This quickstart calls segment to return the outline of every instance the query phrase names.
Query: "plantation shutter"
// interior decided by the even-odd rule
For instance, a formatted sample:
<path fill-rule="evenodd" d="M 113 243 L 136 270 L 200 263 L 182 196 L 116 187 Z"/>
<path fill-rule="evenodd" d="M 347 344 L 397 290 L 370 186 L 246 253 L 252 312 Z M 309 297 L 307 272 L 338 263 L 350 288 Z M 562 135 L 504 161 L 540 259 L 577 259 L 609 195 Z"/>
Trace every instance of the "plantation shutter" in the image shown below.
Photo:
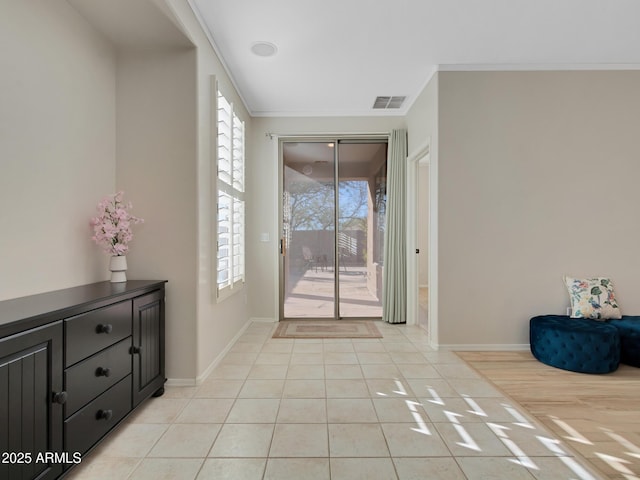
<path fill-rule="evenodd" d="M 238 284 L 244 282 L 245 264 L 244 254 L 245 242 L 245 209 L 244 196 L 245 130 L 244 122 L 234 113 L 232 105 L 218 91 L 217 106 L 217 127 L 218 131 L 217 140 L 217 171 L 218 187 L 217 220 L 218 233 L 217 246 L 217 280 L 218 296 L 226 291 L 231 290 Z"/>
<path fill-rule="evenodd" d="M 244 192 L 244 184 L 245 132 L 244 123 L 233 113 L 233 126 L 232 177 L 233 190 L 237 193 L 233 200 L 233 257 L 232 261 L 233 269 L 233 283 L 244 281 L 244 251 L 245 247 L 244 234 L 245 213 Z"/>

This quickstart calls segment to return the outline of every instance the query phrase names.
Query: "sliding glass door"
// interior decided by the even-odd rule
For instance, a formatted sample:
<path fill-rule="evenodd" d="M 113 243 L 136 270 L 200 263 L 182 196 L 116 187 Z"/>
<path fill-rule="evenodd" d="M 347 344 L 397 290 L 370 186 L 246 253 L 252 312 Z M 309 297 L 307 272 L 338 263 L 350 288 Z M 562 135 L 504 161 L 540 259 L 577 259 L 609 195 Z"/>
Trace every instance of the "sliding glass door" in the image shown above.
<path fill-rule="evenodd" d="M 285 318 L 334 318 L 336 314 L 335 269 L 335 205 L 336 199 L 335 180 L 335 143 L 327 142 L 308 143 L 288 142 L 283 144 L 283 159 L 284 183 L 282 214 L 282 230 L 283 290 L 284 309 L 280 309 Z"/>
<path fill-rule="evenodd" d="M 328 139 L 321 141 L 285 141 L 281 144 L 283 175 L 280 296 L 281 300 L 281 317 L 286 318 L 380 318 L 382 313 L 381 297 L 383 268 L 382 261 L 382 242 L 384 230 L 384 207 L 386 199 L 386 141 Z"/>

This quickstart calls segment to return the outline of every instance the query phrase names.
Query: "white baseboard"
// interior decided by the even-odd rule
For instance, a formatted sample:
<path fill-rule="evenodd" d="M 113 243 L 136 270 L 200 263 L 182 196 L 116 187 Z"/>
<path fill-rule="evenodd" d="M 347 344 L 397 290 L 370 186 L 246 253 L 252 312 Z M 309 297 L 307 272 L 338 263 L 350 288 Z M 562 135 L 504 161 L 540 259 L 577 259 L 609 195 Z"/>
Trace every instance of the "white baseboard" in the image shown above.
<path fill-rule="evenodd" d="M 453 351 L 526 351 L 530 350 L 530 344 L 444 344 L 440 344 L 437 348 L 442 350 Z"/>
<path fill-rule="evenodd" d="M 168 378 L 165 383 L 166 388 L 167 387 L 192 387 L 196 386 L 196 381 L 195 379 L 173 378 Z"/>
<path fill-rule="evenodd" d="M 240 337 L 254 320 L 249 319 L 221 352 L 202 373 L 196 379 L 185 378 L 168 378 L 164 386 L 174 387 L 197 386 L 201 385 L 214 368 L 217 367 L 224 357 L 235 344 Z"/>
<path fill-rule="evenodd" d="M 222 360 L 235 344 L 240 337 L 253 322 L 260 323 L 276 323 L 276 320 L 272 318 L 265 318 L 253 317 L 247 321 L 239 331 L 232 339 L 225 348 L 197 378 L 168 378 L 164 386 L 171 387 L 186 387 L 199 386 Z M 530 351 L 530 344 L 441 344 L 439 345 L 432 345 L 436 350 L 455 351 Z"/>
<path fill-rule="evenodd" d="M 258 323 L 276 323 L 279 321 L 274 318 L 268 317 L 251 317 L 250 321 Z"/>

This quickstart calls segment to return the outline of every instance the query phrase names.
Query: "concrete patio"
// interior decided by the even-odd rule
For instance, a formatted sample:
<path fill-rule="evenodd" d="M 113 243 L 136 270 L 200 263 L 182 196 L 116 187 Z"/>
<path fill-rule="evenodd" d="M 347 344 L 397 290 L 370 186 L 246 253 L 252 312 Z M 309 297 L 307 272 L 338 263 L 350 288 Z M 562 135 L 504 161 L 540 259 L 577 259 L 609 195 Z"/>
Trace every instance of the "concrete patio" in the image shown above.
<path fill-rule="evenodd" d="M 334 273 L 333 268 L 308 268 L 301 277 L 291 280 L 290 290 L 285 294 L 284 310 L 285 318 L 333 318 L 335 297 L 334 286 Z M 355 317 L 378 318 L 382 317 L 382 303 L 367 289 L 367 270 L 365 266 L 360 267 L 350 266 L 340 270 L 339 274 L 340 296 L 340 317 Z"/>

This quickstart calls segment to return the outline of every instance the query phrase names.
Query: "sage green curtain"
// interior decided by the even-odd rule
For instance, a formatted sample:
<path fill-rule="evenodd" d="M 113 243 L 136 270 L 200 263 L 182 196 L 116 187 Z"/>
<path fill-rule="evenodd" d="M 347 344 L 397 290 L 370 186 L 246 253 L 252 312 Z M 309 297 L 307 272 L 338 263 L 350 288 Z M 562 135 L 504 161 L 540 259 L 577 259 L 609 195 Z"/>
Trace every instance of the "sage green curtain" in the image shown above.
<path fill-rule="evenodd" d="M 388 151 L 387 168 L 386 223 L 384 237 L 383 305 L 383 320 L 389 323 L 406 323 L 406 194 L 407 133 L 404 129 L 391 131 Z"/>

